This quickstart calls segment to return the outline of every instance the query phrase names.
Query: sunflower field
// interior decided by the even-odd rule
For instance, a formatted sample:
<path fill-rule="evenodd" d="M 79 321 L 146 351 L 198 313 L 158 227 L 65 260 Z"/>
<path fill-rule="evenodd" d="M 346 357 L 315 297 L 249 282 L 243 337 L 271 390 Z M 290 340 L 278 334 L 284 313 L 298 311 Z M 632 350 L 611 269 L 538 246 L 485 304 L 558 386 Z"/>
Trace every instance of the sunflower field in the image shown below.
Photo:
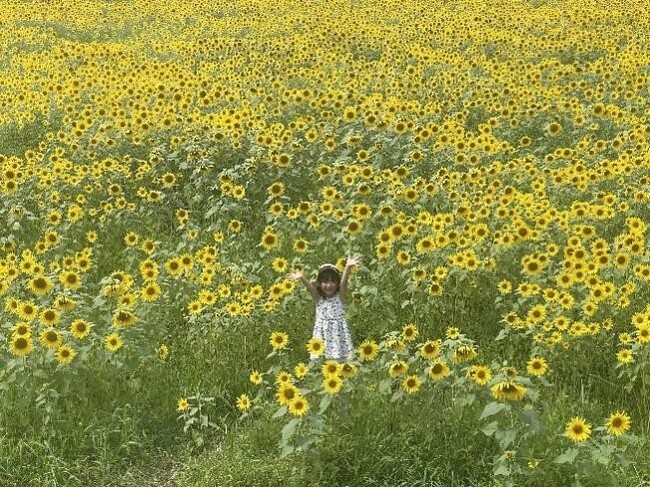
<path fill-rule="evenodd" d="M 547 0 L 488 1 L 358 0 L 157 0 L 6 0 L 0 4 L 0 218 L 0 485 L 649 485 L 650 470 L 644 453 L 650 448 L 650 52 L 647 1 Z M 335 263 L 342 271 L 350 255 L 363 260 L 352 268 L 346 310 L 356 354 L 347 364 L 325 358 L 323 341 L 312 336 L 315 305 L 292 271 L 313 279 L 320 264 Z"/>

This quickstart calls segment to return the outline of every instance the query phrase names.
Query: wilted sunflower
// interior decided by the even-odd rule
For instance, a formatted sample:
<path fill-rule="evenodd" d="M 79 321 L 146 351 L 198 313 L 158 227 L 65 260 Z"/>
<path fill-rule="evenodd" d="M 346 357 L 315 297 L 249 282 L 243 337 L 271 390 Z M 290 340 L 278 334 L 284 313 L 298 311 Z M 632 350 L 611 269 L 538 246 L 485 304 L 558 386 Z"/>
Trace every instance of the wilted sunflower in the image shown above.
<path fill-rule="evenodd" d="M 492 396 L 497 400 L 505 400 L 518 401 L 522 399 L 526 392 L 526 388 L 514 382 L 510 381 L 501 381 L 493 386 L 491 389 Z"/>
<path fill-rule="evenodd" d="M 119 329 L 124 328 L 128 328 L 134 325 L 137 320 L 137 318 L 131 311 L 123 309 L 118 309 L 113 315 L 112 323 L 114 327 Z"/>
<path fill-rule="evenodd" d="M 455 349 L 454 353 L 453 358 L 455 362 L 465 362 L 470 361 L 478 355 L 474 346 L 469 344 L 463 344 L 465 345 L 460 345 Z"/>

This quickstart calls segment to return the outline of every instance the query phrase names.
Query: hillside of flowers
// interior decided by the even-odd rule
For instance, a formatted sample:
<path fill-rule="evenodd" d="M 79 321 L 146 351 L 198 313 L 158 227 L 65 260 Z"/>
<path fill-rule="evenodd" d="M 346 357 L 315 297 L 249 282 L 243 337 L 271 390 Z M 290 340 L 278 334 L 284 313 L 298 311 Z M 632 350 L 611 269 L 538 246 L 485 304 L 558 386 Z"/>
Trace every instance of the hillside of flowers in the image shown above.
<path fill-rule="evenodd" d="M 648 223 L 650 215 L 650 25 L 643 0 L 604 3 L 587 0 L 469 2 L 336 0 L 222 1 L 62 0 L 58 2 L 7 0 L 0 5 L 0 196 L 0 447 L 0 484 L 281 485 L 642 485 L 650 482 L 650 471 L 642 455 L 650 441 L 650 261 Z M 323 340 L 312 336 L 315 304 L 293 272 L 313 280 L 320 265 L 333 262 L 341 271 L 354 256 L 345 311 L 356 353 L 347 363 L 327 359 Z"/>

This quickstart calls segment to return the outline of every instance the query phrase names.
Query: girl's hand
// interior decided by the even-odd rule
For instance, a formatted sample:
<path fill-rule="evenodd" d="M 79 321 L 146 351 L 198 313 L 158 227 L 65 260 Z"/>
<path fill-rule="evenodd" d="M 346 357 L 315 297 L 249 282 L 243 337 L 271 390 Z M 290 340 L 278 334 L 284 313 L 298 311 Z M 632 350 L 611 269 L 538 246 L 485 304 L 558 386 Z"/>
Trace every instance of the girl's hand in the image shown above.
<path fill-rule="evenodd" d="M 362 262 L 360 257 L 358 258 L 351 256 L 350 255 L 347 259 L 346 263 L 346 267 L 350 267 L 360 265 L 361 263 Z"/>
<path fill-rule="evenodd" d="M 293 272 L 288 274 L 287 277 L 289 279 L 294 281 L 299 280 L 303 277 L 303 275 L 301 271 L 295 271 Z"/>

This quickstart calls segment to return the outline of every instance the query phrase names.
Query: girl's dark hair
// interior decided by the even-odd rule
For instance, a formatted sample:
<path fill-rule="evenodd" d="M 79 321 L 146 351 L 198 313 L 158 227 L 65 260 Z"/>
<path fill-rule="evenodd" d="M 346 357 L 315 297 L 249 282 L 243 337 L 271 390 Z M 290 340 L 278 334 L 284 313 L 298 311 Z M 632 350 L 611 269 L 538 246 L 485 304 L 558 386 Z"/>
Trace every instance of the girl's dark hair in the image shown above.
<path fill-rule="evenodd" d="M 340 273 L 336 267 L 332 266 L 323 266 L 319 271 L 316 280 L 316 287 L 319 293 L 322 297 L 326 297 L 321 288 L 321 283 L 327 280 L 331 280 L 337 284 L 336 293 L 340 290 L 341 277 Z"/>

